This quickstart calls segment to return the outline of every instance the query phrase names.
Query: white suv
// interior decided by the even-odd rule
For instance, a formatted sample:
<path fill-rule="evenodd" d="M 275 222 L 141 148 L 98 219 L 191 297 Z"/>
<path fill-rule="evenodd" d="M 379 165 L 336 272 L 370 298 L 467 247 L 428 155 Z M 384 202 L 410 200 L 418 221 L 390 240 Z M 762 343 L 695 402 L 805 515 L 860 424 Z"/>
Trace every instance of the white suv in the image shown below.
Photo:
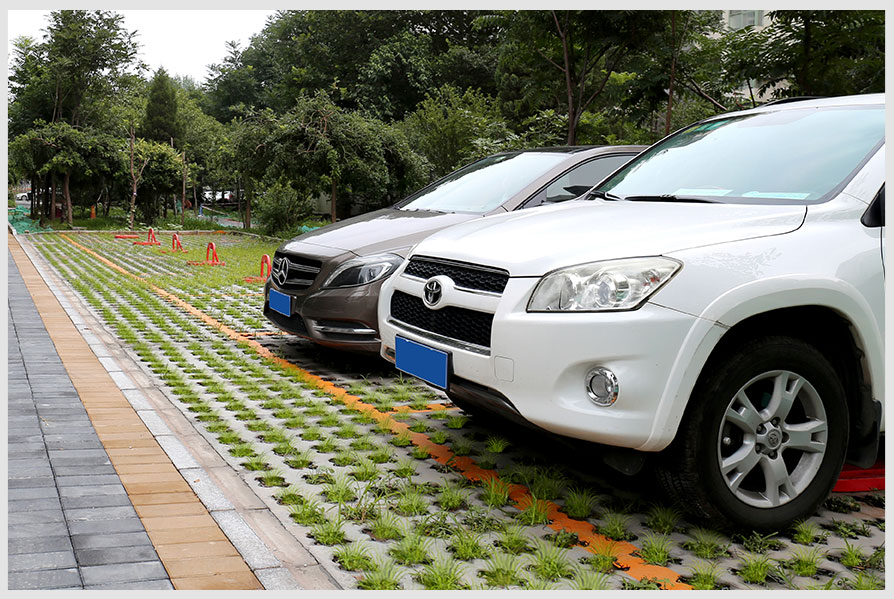
<path fill-rule="evenodd" d="M 830 492 L 846 458 L 862 467 L 874 463 L 883 426 L 884 279 L 883 260 L 885 156 L 883 94 L 774 104 L 717 117 L 692 125 L 657 143 L 592 190 L 585 200 L 498 216 L 449 228 L 421 242 L 382 290 L 379 303 L 382 355 L 402 370 L 444 388 L 457 405 L 472 411 L 486 411 L 562 435 L 604 444 L 605 460 L 624 471 L 637 471 L 648 452 L 659 452 L 656 467 L 667 489 L 698 516 L 772 530 L 811 513 Z"/>

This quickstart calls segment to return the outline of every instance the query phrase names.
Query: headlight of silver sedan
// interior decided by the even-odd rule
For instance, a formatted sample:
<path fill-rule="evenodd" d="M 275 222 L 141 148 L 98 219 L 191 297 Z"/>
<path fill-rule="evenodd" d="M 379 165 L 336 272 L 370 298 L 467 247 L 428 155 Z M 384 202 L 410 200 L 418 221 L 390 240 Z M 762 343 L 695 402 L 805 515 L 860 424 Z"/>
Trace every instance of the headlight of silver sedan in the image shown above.
<path fill-rule="evenodd" d="M 560 269 L 544 275 L 533 292 L 527 308 L 527 312 L 587 312 L 632 310 L 638 308 L 652 294 L 668 281 L 683 266 L 678 260 L 657 256 L 594 262 Z"/>
<path fill-rule="evenodd" d="M 346 261 L 331 274 L 324 283 L 323 288 L 338 288 L 365 285 L 386 277 L 393 273 L 403 261 L 402 257 L 395 254 L 387 253 L 351 259 Z"/>

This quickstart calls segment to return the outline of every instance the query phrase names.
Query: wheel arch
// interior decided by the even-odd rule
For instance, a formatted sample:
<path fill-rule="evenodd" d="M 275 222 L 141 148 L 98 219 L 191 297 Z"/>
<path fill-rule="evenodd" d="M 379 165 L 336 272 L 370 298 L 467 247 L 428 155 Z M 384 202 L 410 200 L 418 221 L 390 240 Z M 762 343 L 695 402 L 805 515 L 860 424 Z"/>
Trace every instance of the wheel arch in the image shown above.
<path fill-rule="evenodd" d="M 873 340 L 865 338 L 852 319 L 839 308 L 821 304 L 805 304 L 779 307 L 743 316 L 728 328 L 713 344 L 690 387 L 685 393 L 686 399 L 695 391 L 708 373 L 735 348 L 752 339 L 774 335 L 788 336 L 799 339 L 817 348 L 829 361 L 838 374 L 845 390 L 850 420 L 848 461 L 864 467 L 872 465 L 876 460 L 882 416 L 882 404 L 874 398 L 874 390 L 881 395 L 883 382 L 874 380 L 873 373 L 876 367 L 871 356 Z M 685 418 L 691 406 L 688 401 L 679 421 Z"/>

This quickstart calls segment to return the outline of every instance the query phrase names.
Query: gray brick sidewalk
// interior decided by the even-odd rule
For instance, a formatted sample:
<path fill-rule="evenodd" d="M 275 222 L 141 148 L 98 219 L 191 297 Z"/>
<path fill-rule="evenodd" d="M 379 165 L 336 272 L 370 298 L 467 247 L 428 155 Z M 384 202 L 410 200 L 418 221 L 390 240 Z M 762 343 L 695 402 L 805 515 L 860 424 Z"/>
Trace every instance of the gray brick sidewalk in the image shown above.
<path fill-rule="evenodd" d="M 78 397 L 13 260 L 8 251 L 8 589 L 173 589 L 170 581 Z"/>

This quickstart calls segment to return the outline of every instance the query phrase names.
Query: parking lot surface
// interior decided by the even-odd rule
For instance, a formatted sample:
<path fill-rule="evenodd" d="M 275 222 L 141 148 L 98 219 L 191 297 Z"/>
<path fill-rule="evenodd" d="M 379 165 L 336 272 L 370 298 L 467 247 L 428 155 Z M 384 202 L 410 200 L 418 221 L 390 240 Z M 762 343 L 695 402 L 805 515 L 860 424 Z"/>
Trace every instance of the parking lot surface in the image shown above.
<path fill-rule="evenodd" d="M 326 350 L 275 330 L 263 316 L 263 284 L 245 278 L 256 275 L 262 254 L 272 255 L 277 242 L 234 234 L 182 235 L 185 252 L 170 252 L 171 234 L 159 234 L 160 246 L 135 245 L 105 232 L 28 235 L 21 243 L 34 249 L 83 306 L 117 341 L 170 408 L 207 448 L 221 470 L 231 472 L 325 575 L 298 577 L 300 586 L 382 589 L 497 588 L 562 589 L 718 588 L 729 589 L 884 588 L 884 491 L 834 495 L 811 519 L 772 534 L 720 529 L 709 522 L 688 522 L 682 510 L 657 494 L 648 470 L 635 477 L 624 477 L 602 466 L 594 449 L 461 412 L 439 391 L 399 375 L 385 361 Z M 212 242 L 225 266 L 193 266 L 186 261 L 204 259 L 207 244 Z"/>

